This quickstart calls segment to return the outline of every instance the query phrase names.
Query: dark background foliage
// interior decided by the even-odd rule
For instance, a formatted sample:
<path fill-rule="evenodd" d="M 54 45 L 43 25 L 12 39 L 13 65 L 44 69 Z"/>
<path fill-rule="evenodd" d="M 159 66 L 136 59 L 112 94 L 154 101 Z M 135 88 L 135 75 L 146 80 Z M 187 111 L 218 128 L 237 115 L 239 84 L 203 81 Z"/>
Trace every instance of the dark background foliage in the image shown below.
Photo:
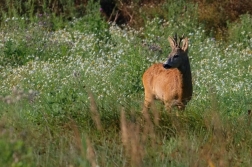
<path fill-rule="evenodd" d="M 193 4 L 198 6 L 198 21 L 204 25 L 207 34 L 212 34 L 219 39 L 227 36 L 227 22 L 236 22 L 240 15 L 248 13 L 248 14 L 252 14 L 252 1 L 248 0 L 241 1 L 217 0 L 184 0 L 183 3 L 185 4 L 181 12 L 188 10 L 186 4 Z M 175 0 L 100 0 L 99 2 L 101 7 L 99 12 L 103 15 L 106 20 L 117 23 L 118 25 L 127 24 L 135 28 L 143 27 L 144 19 L 141 14 L 143 12 L 149 17 L 160 17 L 169 20 L 167 12 L 169 13 L 166 8 L 162 8 L 163 5 L 172 3 Z M 86 7 L 89 1 L 87 0 L 76 0 L 72 1 L 64 0 L 53 0 L 49 1 L 45 0 L 23 0 L 19 1 L 11 0 L 1 0 L 0 2 L 2 13 L 8 13 L 9 16 L 17 15 L 22 16 L 33 16 L 37 14 L 52 13 L 56 16 L 59 16 L 65 20 L 70 20 L 75 17 L 83 17 L 86 13 Z M 93 1 L 97 3 L 97 0 Z"/>

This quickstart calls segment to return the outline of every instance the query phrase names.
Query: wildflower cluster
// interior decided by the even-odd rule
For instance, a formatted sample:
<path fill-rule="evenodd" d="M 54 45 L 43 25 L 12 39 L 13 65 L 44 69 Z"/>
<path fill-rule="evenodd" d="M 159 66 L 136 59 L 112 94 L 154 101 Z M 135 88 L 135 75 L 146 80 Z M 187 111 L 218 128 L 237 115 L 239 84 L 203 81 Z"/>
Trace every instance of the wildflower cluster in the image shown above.
<path fill-rule="evenodd" d="M 34 101 L 36 96 L 37 96 L 37 92 L 36 92 L 32 90 L 27 91 L 29 92 L 25 92 L 21 89 L 16 88 L 18 87 L 14 87 L 12 90 L 12 94 L 10 95 L 4 96 L 0 96 L 0 101 L 2 101 L 8 104 L 13 104 L 18 102 L 24 99 L 26 99 L 30 102 L 33 102 Z"/>

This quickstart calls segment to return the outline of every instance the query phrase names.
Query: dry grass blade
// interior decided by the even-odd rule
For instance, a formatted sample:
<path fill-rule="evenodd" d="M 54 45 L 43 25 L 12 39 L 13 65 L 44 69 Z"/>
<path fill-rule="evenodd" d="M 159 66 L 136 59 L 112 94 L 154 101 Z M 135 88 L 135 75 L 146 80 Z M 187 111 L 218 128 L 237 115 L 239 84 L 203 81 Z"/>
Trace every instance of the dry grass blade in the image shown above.
<path fill-rule="evenodd" d="M 155 138 L 154 125 L 151 120 L 151 118 L 149 112 L 147 108 L 144 109 L 146 109 L 143 113 L 144 121 L 143 130 L 142 139 L 143 143 L 146 143 L 148 138 L 149 137 L 150 137 L 152 142 L 152 146 L 156 145 L 154 144 L 155 142 Z M 157 124 L 159 118 L 156 114 L 158 113 L 156 112 L 155 111 L 154 120 L 155 124 Z"/>
<path fill-rule="evenodd" d="M 124 146 L 127 146 L 128 142 L 128 138 L 127 125 L 125 114 L 125 112 L 123 109 L 121 112 L 121 128 L 122 142 Z"/>
<path fill-rule="evenodd" d="M 86 138 L 87 150 L 87 158 L 90 163 L 92 167 L 97 167 L 98 166 L 96 162 L 95 150 L 94 150 L 90 140 L 89 138 Z"/>
<path fill-rule="evenodd" d="M 91 116 L 96 125 L 97 128 L 100 132 L 102 129 L 102 128 L 100 116 L 98 112 L 97 106 L 93 95 L 89 90 L 90 107 L 91 112 Z"/>
<path fill-rule="evenodd" d="M 73 120 L 71 120 L 70 124 L 72 131 L 73 129 L 74 135 L 75 144 L 77 148 L 81 153 L 83 155 L 85 155 L 82 145 L 82 141 L 80 133 L 78 128 L 76 124 Z"/>
<path fill-rule="evenodd" d="M 122 142 L 125 149 L 126 156 L 130 159 L 130 166 L 139 167 L 137 166 L 142 166 L 142 161 L 144 154 L 143 147 L 143 143 L 141 142 L 140 127 L 140 126 L 134 123 L 128 122 L 127 122 L 124 109 L 121 112 L 121 126 Z"/>

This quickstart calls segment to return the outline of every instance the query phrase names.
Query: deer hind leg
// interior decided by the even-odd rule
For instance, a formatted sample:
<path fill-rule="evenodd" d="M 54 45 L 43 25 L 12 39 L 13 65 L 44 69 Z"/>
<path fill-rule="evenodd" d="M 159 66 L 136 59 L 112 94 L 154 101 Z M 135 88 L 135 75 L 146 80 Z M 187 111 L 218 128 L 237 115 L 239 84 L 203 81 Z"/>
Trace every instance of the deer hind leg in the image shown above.
<path fill-rule="evenodd" d="M 176 105 L 179 110 L 184 110 L 185 109 L 185 105 L 181 102 L 178 102 Z"/>
<path fill-rule="evenodd" d="M 172 100 L 171 106 L 173 107 L 173 106 L 178 108 L 178 110 L 184 110 L 185 109 L 185 105 L 184 104 L 181 100 L 177 99 L 176 100 Z"/>
<path fill-rule="evenodd" d="M 167 112 L 171 113 L 172 105 L 170 101 L 165 101 L 164 104 L 165 104 L 165 108 L 167 111 Z"/>
<path fill-rule="evenodd" d="M 165 101 L 165 107 L 168 112 L 171 113 L 171 111 L 173 107 L 177 107 L 179 111 L 180 110 L 184 110 L 185 109 L 185 105 L 181 102 L 178 100 L 172 100 L 170 101 Z M 178 113 L 175 114 L 178 115 Z"/>

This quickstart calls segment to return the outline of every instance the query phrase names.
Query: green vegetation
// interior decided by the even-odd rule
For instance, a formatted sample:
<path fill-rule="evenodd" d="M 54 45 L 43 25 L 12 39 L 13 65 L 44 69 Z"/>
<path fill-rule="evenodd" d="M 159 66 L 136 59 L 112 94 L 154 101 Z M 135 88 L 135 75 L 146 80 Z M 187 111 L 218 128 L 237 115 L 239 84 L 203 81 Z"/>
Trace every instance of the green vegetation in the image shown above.
<path fill-rule="evenodd" d="M 252 134 L 252 92 L 252 21 L 252 17 L 249 13 L 239 16 L 238 20 L 226 20 L 225 40 L 217 40 L 196 11 L 203 4 L 184 1 L 168 1 L 160 1 L 163 6 L 154 6 L 151 11 L 149 6 L 144 6 L 135 12 L 142 16 L 141 20 L 134 17 L 132 26 L 120 25 L 106 22 L 99 12 L 100 8 L 99 3 L 91 1 L 83 6 L 77 6 L 77 10 L 83 8 L 83 13 L 75 11 L 74 4 L 64 3 L 64 16 L 57 7 L 53 8 L 53 0 L 48 4 L 41 4 L 42 13 L 37 13 L 38 5 L 34 7 L 32 1 L 28 1 L 26 5 L 15 9 L 16 1 L 6 1 L 13 4 L 6 8 L 2 9 L 2 15 L 0 37 L 0 79 L 0 166 L 44 166 L 48 167 L 52 166 L 159 166 L 251 166 Z M 163 105 L 158 102 L 154 104 L 149 115 L 142 115 L 143 95 L 143 87 L 141 81 L 142 74 L 152 63 L 164 61 L 169 53 L 168 36 L 172 36 L 176 32 L 189 37 L 189 54 L 193 77 L 194 94 L 192 99 L 184 112 L 175 110 L 170 114 L 165 111 Z M 126 12 L 132 10 L 135 6 L 128 8 L 119 9 Z M 52 10 L 45 13 L 46 6 Z M 187 10 L 182 10 L 182 6 L 187 6 Z M 140 25 L 136 28 L 136 22 Z"/>

